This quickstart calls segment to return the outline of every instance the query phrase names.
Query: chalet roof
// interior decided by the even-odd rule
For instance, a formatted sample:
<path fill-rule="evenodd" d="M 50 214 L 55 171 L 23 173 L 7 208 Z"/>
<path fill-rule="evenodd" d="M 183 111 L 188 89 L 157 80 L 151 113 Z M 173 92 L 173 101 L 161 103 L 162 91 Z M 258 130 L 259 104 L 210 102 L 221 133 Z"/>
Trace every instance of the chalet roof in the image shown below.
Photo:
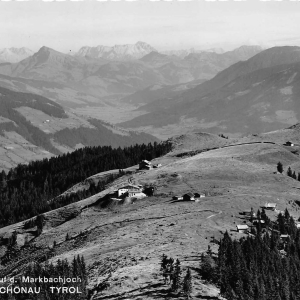
<path fill-rule="evenodd" d="M 252 223 L 259 223 L 263 224 L 266 222 L 263 220 L 256 219 L 252 221 L 254 222 Z"/>
<path fill-rule="evenodd" d="M 282 234 L 281 233 L 280 238 L 288 238 L 290 236 L 287 234 Z"/>
<path fill-rule="evenodd" d="M 142 160 L 141 163 L 150 164 L 151 164 L 151 162 L 147 160 Z"/>
<path fill-rule="evenodd" d="M 183 195 L 184 196 L 194 197 L 194 194 L 191 192 L 189 192 Z"/>
<path fill-rule="evenodd" d="M 249 229 L 248 225 L 236 225 L 237 229 L 240 230 L 244 230 Z"/>
<path fill-rule="evenodd" d="M 121 187 L 117 190 L 124 189 L 128 189 L 132 188 L 136 189 L 140 189 L 140 187 L 136 185 L 131 184 L 127 184 L 127 185 Z"/>
<path fill-rule="evenodd" d="M 275 203 L 267 203 L 266 202 L 265 207 L 276 207 L 277 204 Z"/>

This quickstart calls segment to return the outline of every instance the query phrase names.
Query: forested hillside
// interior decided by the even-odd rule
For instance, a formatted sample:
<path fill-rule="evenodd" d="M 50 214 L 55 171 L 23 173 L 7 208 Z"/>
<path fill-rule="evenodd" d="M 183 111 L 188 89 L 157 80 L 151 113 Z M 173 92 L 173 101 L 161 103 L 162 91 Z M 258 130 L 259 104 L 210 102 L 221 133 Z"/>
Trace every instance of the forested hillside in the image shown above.
<path fill-rule="evenodd" d="M 279 213 L 276 222 L 271 222 L 264 210 L 257 213 L 258 219 L 265 223 L 257 222 L 257 226 L 251 229 L 252 235 L 234 241 L 226 231 L 219 244 L 218 257 L 214 258 L 210 253 L 202 256 L 201 273 L 203 279 L 213 282 L 219 286 L 221 294 L 227 299 L 252 300 L 295 300 L 300 298 L 300 285 L 299 281 L 300 267 L 300 230 L 298 229 L 294 220 L 286 209 L 284 214 Z"/>
<path fill-rule="evenodd" d="M 132 145 L 160 141 L 156 138 L 146 133 L 133 132 L 118 128 L 110 124 L 94 119 L 87 119 L 79 116 L 69 111 L 65 111 L 59 104 L 42 96 L 29 93 L 21 93 L 0 87 L 0 173 L 3 169 L 7 171 L 21 163 L 26 163 L 34 159 L 42 159 L 72 151 L 85 146 L 112 146 L 113 148 L 130 146 Z"/>
<path fill-rule="evenodd" d="M 47 134 L 38 128 L 34 126 L 23 116 L 18 111 L 14 110 L 20 106 L 24 106 L 41 111 L 47 115 L 57 118 L 68 118 L 68 117 L 62 107 L 53 101 L 38 95 L 26 93 L 20 93 L 5 89 L 0 87 L 0 117 L 5 118 L 5 119 L 0 120 L 0 135 L 5 131 L 13 131 L 17 133 L 33 144 L 44 148 L 54 154 L 60 154 L 60 151 L 52 145 Z"/>
<path fill-rule="evenodd" d="M 73 152 L 49 159 L 29 163 L 29 165 L 20 165 L 6 173 L 3 171 L 0 175 L 0 225 L 1 227 L 18 222 L 47 211 L 79 200 L 79 197 L 67 198 L 51 204 L 49 200 L 59 195 L 75 184 L 94 174 L 113 169 L 122 169 L 136 164 L 142 159 L 146 159 L 150 160 L 154 158 L 165 154 L 171 150 L 171 144 L 165 142 L 160 144 L 156 143 L 145 145 L 145 144 L 113 149 L 109 146 L 88 147 L 77 150 Z M 103 182 L 90 193 L 104 189 Z"/>

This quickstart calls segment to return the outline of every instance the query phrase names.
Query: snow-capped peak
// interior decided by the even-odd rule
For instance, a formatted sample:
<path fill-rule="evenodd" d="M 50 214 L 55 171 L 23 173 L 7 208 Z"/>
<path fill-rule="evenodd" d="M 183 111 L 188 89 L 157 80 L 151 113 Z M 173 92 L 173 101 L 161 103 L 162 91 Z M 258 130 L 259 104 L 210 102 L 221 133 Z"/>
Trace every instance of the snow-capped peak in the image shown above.
<path fill-rule="evenodd" d="M 0 49 L 0 60 L 3 61 L 7 62 L 14 63 L 18 62 L 32 55 L 33 55 L 34 52 L 33 51 L 29 49 L 24 47 L 20 48 L 16 48 L 12 47 L 13 48 L 6 48 Z"/>
<path fill-rule="evenodd" d="M 138 59 L 153 51 L 158 51 L 148 44 L 140 41 L 135 44 L 116 45 L 111 47 L 107 46 L 99 45 L 95 47 L 90 47 L 86 46 L 81 48 L 77 53 L 76 56 L 89 56 L 95 58 L 103 58 L 113 60 L 119 60 Z"/>

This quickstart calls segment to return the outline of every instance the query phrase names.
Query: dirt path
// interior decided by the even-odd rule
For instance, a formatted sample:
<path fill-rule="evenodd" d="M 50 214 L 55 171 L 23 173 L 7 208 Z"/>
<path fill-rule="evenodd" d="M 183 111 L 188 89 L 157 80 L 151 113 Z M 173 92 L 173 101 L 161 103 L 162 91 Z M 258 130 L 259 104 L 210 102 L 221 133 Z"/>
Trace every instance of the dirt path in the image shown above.
<path fill-rule="evenodd" d="M 207 219 L 209 219 L 213 217 L 222 213 L 222 212 L 221 210 L 218 214 L 214 214 L 207 217 Z"/>

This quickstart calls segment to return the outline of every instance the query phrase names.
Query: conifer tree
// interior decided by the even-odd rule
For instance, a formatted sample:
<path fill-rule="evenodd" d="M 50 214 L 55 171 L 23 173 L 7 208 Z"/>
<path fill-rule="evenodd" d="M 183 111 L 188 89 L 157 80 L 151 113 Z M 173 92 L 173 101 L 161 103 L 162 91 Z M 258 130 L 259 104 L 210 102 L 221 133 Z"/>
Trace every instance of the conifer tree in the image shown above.
<path fill-rule="evenodd" d="M 179 259 L 177 259 L 175 264 L 173 277 L 172 279 L 172 283 L 171 290 L 175 292 L 178 290 L 181 284 L 181 268 Z"/>
<path fill-rule="evenodd" d="M 297 179 L 297 176 L 295 170 L 292 175 L 292 178 Z"/>
<path fill-rule="evenodd" d="M 182 289 L 184 294 L 187 300 L 188 299 L 189 299 L 191 295 L 192 291 L 192 278 L 190 269 L 189 267 L 183 281 L 183 287 Z"/>
<path fill-rule="evenodd" d="M 169 258 L 168 260 L 167 269 L 167 273 L 169 277 L 169 282 L 172 283 L 174 275 L 174 260 L 173 258 Z"/>
<path fill-rule="evenodd" d="M 281 173 L 283 172 L 283 166 L 281 162 L 278 162 L 277 167 L 277 171 Z"/>
<path fill-rule="evenodd" d="M 290 167 L 289 167 L 287 171 L 287 176 L 292 177 L 293 173 Z"/>
<path fill-rule="evenodd" d="M 167 256 L 164 254 L 163 253 L 161 260 L 160 267 L 161 265 L 160 270 L 164 279 L 164 283 L 166 284 L 167 279 L 168 275 L 167 273 L 168 269 L 167 271 L 168 260 Z"/>

